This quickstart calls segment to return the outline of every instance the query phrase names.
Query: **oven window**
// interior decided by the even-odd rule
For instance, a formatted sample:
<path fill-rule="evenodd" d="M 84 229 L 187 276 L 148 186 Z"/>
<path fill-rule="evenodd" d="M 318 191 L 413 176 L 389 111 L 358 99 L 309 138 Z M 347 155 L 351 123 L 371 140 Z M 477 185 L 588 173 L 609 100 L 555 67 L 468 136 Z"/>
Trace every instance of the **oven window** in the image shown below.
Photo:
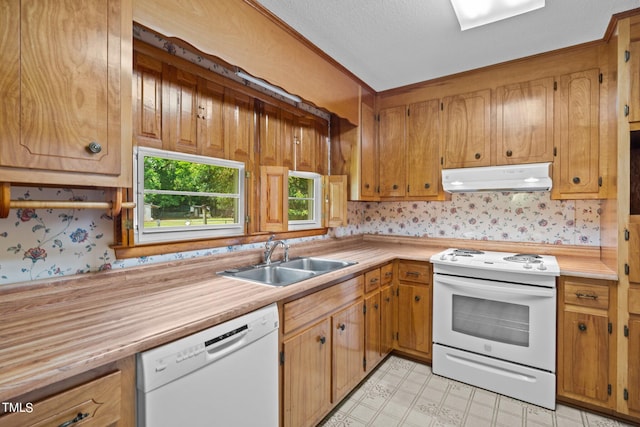
<path fill-rule="evenodd" d="M 452 320 L 453 330 L 460 333 L 476 337 L 504 343 L 526 347 L 529 347 L 529 306 L 458 295 L 453 295 Z"/>

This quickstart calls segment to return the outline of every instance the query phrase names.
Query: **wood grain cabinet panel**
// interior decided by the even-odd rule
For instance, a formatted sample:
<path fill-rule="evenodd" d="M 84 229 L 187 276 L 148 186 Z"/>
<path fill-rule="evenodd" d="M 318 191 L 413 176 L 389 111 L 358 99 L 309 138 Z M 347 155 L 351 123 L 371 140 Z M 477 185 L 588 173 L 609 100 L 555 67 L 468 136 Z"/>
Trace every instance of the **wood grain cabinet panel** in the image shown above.
<path fill-rule="evenodd" d="M 440 144 L 441 140 L 440 121 L 440 101 L 435 99 L 409 105 L 407 119 L 407 197 L 430 197 L 438 195 L 440 183 Z"/>
<path fill-rule="evenodd" d="M 259 136 L 260 158 L 260 165 L 278 166 L 282 165 L 282 143 L 281 138 L 283 134 L 282 130 L 281 115 L 281 109 L 266 103 L 262 103 L 259 108 Z"/>
<path fill-rule="evenodd" d="M 197 95 L 197 109 L 196 113 L 197 125 L 197 154 L 206 156 L 221 158 L 226 158 L 228 150 L 225 144 L 224 133 L 224 87 L 216 83 L 200 77 L 198 78 Z"/>
<path fill-rule="evenodd" d="M 407 350 L 421 355 L 427 357 L 431 357 L 431 349 L 432 345 L 431 340 L 431 297 L 430 286 L 400 283 L 398 293 L 398 347 L 402 350 Z"/>
<path fill-rule="evenodd" d="M 487 89 L 474 92 L 445 97 L 443 101 L 443 138 L 442 147 L 444 160 L 443 168 L 453 168 L 487 166 L 491 165 L 491 91 Z"/>
<path fill-rule="evenodd" d="M 629 44 L 630 58 L 630 89 L 628 122 L 640 122 L 640 41 L 633 41 Z"/>
<path fill-rule="evenodd" d="M 111 176 L 95 180 L 102 185 L 122 186 L 117 177 L 130 178 L 122 172 L 130 170 L 128 157 L 122 164 L 122 158 L 131 146 L 131 135 L 124 141 L 123 126 L 130 131 L 131 116 L 129 104 L 131 83 L 131 59 L 123 58 L 127 41 L 123 23 L 127 18 L 130 29 L 131 3 L 127 0 L 6 0 L 1 4 L 0 23 L 0 49 L 3 53 L 3 64 L 0 69 L 0 97 L 3 106 L 0 121 L 0 166 L 24 170 L 0 170 L 0 180 L 16 182 L 43 182 L 59 184 L 78 184 L 74 172 Z M 32 171 L 67 172 L 47 178 Z"/>
<path fill-rule="evenodd" d="M 333 350 L 333 359 L 332 363 L 333 375 L 333 393 L 332 402 L 338 402 L 359 383 L 364 375 L 363 358 L 365 353 L 364 344 L 364 328 L 363 301 L 361 300 L 336 313 L 332 316 Z"/>
<path fill-rule="evenodd" d="M 393 349 L 396 328 L 395 321 L 394 287 L 392 286 L 385 286 L 380 291 L 381 316 L 380 337 L 380 352 L 383 357 L 390 353 Z"/>
<path fill-rule="evenodd" d="M 399 106 L 381 110 L 379 114 L 379 142 L 378 146 L 379 158 L 379 185 L 380 189 L 379 194 L 380 197 L 404 197 L 406 190 L 406 145 L 405 128 L 406 106 Z"/>
<path fill-rule="evenodd" d="M 134 52 L 133 87 L 133 127 L 134 139 L 137 145 L 161 149 L 162 145 L 162 75 L 163 65 L 161 61 L 139 52 Z"/>
<path fill-rule="evenodd" d="M 197 120 L 198 111 L 197 82 L 197 77 L 193 74 L 170 65 L 165 64 L 163 71 L 163 97 L 164 101 L 163 108 L 163 148 L 167 150 L 196 154 L 198 145 Z"/>
<path fill-rule="evenodd" d="M 360 194 L 362 199 L 367 200 L 372 200 L 377 197 L 378 189 L 378 153 L 375 135 L 375 113 L 372 106 L 362 102 L 361 124 L 360 159 Z"/>
<path fill-rule="evenodd" d="M 599 160 L 599 123 L 600 119 L 599 104 L 599 78 L 600 74 L 598 68 L 564 75 L 559 78 L 555 101 L 555 127 L 554 134 L 557 156 L 554 161 L 552 197 L 557 198 L 581 198 L 588 194 L 597 195 L 600 187 Z"/>
<path fill-rule="evenodd" d="M 496 88 L 496 107 L 497 113 L 496 142 L 497 165 L 549 162 L 553 161 L 553 106 L 554 94 L 553 85 L 554 81 L 552 77 L 533 81 L 502 86 Z"/>
<path fill-rule="evenodd" d="M 630 317 L 629 322 L 629 330 L 628 371 L 628 382 L 629 386 L 628 393 L 628 406 L 631 411 L 635 412 L 636 416 L 640 416 L 640 329 L 640 316 L 635 315 Z"/>
<path fill-rule="evenodd" d="M 247 170 L 253 171 L 254 145 L 254 123 L 253 98 L 226 88 L 225 91 L 224 114 L 224 143 L 228 150 L 227 154 L 229 159 L 244 162 Z"/>
<path fill-rule="evenodd" d="M 382 360 L 381 346 L 381 316 L 382 312 L 381 299 L 381 292 L 375 292 L 365 298 L 365 370 L 370 371 Z"/>

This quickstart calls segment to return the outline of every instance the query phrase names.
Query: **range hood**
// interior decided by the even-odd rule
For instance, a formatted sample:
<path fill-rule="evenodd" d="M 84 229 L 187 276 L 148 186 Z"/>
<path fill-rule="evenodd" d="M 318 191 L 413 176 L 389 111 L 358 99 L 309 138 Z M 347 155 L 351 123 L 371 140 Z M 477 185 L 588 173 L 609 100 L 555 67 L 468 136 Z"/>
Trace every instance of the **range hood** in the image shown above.
<path fill-rule="evenodd" d="M 550 176 L 550 169 L 551 163 L 534 163 L 530 164 L 450 169 L 442 169 L 442 182 L 444 191 L 451 193 L 467 192 L 512 191 L 526 192 L 535 191 L 549 191 L 553 185 Z"/>

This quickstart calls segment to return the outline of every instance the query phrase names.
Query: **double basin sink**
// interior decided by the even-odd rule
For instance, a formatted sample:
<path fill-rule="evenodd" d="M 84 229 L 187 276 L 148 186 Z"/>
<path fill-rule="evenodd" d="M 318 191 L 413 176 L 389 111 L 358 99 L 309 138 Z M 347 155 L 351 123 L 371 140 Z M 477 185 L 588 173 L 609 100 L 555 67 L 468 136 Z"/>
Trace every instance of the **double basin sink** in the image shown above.
<path fill-rule="evenodd" d="M 286 261 L 275 262 L 268 264 L 261 264 L 222 271 L 216 274 L 229 277 L 274 286 L 285 286 L 352 265 L 357 264 L 354 262 L 313 257 L 302 257 Z"/>

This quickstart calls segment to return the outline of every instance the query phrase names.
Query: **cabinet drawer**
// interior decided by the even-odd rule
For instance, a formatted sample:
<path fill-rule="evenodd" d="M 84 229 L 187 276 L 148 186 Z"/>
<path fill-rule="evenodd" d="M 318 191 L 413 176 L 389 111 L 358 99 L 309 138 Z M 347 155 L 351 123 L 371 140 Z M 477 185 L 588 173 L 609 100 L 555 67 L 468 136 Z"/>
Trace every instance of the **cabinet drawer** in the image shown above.
<path fill-rule="evenodd" d="M 117 371 L 105 376 L 65 391 L 33 404 L 32 412 L 20 412 L 8 413 L 0 418 L 0 426 L 5 427 L 48 426 L 75 425 L 102 427 L 116 422 L 120 419 L 121 389 L 121 372 Z"/>
<path fill-rule="evenodd" d="M 286 334 L 296 329 L 328 314 L 359 298 L 363 295 L 364 285 L 364 276 L 359 276 L 354 278 L 285 304 L 283 308 L 283 333 Z"/>
<path fill-rule="evenodd" d="M 393 279 L 393 263 L 390 263 L 380 268 L 380 274 L 381 286 L 383 286 L 387 285 L 391 283 Z"/>
<path fill-rule="evenodd" d="M 604 309 L 609 309 L 609 288 L 605 285 L 590 284 L 577 281 L 565 280 L 564 287 L 564 300 L 565 304 L 569 304 L 595 308 Z"/>
<path fill-rule="evenodd" d="M 365 293 L 370 292 L 379 288 L 381 280 L 381 269 L 376 269 L 366 273 L 364 277 L 365 287 Z"/>
<path fill-rule="evenodd" d="M 399 280 L 403 281 L 421 283 L 427 284 L 431 283 L 432 278 L 431 275 L 431 266 L 429 263 L 414 261 L 399 261 L 398 268 Z"/>
<path fill-rule="evenodd" d="M 631 288 L 630 290 L 629 288 L 629 312 L 635 314 L 640 314 L 640 289 L 635 288 Z"/>

